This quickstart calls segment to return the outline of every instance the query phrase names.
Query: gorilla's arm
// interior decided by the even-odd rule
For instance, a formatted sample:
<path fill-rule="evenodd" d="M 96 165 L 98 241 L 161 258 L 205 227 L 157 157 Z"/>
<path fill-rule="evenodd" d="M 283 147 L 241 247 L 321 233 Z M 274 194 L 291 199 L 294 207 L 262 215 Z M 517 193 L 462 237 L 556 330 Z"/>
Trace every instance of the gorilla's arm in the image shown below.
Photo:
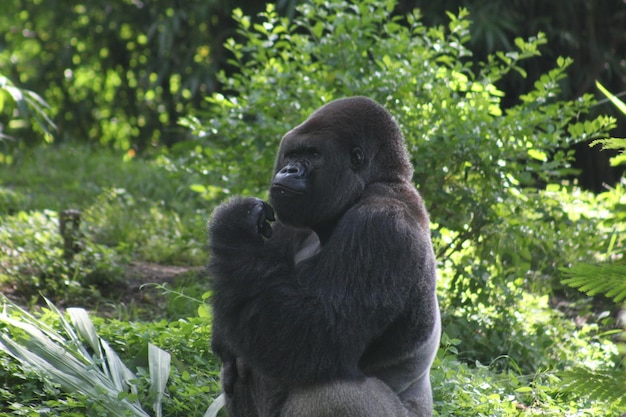
<path fill-rule="evenodd" d="M 215 210 L 210 226 L 211 271 L 214 277 L 213 300 L 215 323 L 232 353 L 267 375 L 288 381 L 309 382 L 359 376 L 358 362 L 367 346 L 385 330 L 406 308 L 407 301 L 415 298 L 415 292 L 433 290 L 422 286 L 431 280 L 429 276 L 418 280 L 421 275 L 434 273 L 434 265 L 427 231 L 422 230 L 405 203 L 388 198 L 369 204 L 366 199 L 344 213 L 320 252 L 296 265 L 293 260 L 294 239 L 299 239 L 295 230 L 277 223 L 272 238 L 265 221 L 271 214 L 265 204 L 256 199 L 239 197 Z"/>

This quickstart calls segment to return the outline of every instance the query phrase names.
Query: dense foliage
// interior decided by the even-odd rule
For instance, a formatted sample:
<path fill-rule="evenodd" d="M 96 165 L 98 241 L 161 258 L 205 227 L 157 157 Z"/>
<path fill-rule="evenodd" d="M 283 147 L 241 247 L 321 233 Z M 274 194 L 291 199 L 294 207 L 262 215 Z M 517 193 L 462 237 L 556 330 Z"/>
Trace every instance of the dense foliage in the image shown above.
<path fill-rule="evenodd" d="M 433 374 L 437 415 L 620 415 L 626 405 L 623 398 L 580 382 L 585 375 L 599 388 L 621 380 L 623 357 L 617 349 L 613 304 L 601 297 L 584 298 L 561 281 L 613 295 L 596 277 L 605 273 L 620 286 L 620 277 L 597 263 L 624 264 L 626 191 L 624 181 L 598 195 L 588 194 L 571 181 L 571 143 L 607 138 L 616 120 L 591 114 L 596 101 L 587 94 L 575 100 L 563 100 L 561 90 L 571 59 L 557 58 L 551 69 L 531 81 L 535 88 L 519 96 L 508 96 L 497 86 L 528 77 L 523 65 L 534 60 L 547 45 L 543 33 L 515 41 L 511 51 L 496 51 L 482 59 L 472 56 L 469 18 L 465 10 L 447 14 L 446 25 L 426 26 L 418 12 L 394 16 L 395 2 L 366 0 L 354 3 L 317 0 L 301 5 L 292 20 L 279 16 L 271 5 L 257 21 L 235 10 L 238 34 L 224 44 L 233 58 L 217 80 L 224 88 L 193 113 L 187 103 L 175 112 L 190 112 L 184 123 L 195 136 L 147 160 L 73 145 L 37 148 L 0 161 L 0 284 L 29 303 L 42 291 L 62 304 L 106 302 L 105 288 L 122 284 L 129 260 L 198 265 L 204 263 L 204 223 L 212 206 L 233 193 L 264 196 L 280 137 L 323 103 L 338 97 L 360 94 L 372 97 L 388 108 L 402 126 L 415 170 L 414 182 L 423 195 L 430 211 L 440 273 L 439 294 L 444 315 L 444 336 Z M 84 64 L 71 67 L 72 82 L 87 85 L 88 96 L 62 90 L 67 84 L 53 81 L 42 95 L 57 104 L 51 110 L 63 133 L 83 129 L 84 134 L 127 150 L 128 145 L 162 140 L 156 126 L 173 126 L 173 115 L 161 120 L 150 109 L 151 95 L 165 94 L 161 77 L 153 78 L 155 55 L 159 29 L 142 45 L 135 44 L 129 31 L 125 48 L 137 66 L 112 65 L 110 46 L 103 46 L 102 63 L 81 61 L 79 36 L 66 59 Z M 208 351 L 207 310 L 199 290 L 193 300 L 178 292 L 168 299 L 168 308 L 153 314 L 154 323 L 93 319 L 99 332 L 131 367 L 138 368 L 140 383 L 147 387 L 145 350 L 150 342 L 173 354 L 169 396 L 164 402 L 165 415 L 200 415 L 215 395 L 216 362 Z M 62 394 L 56 384 L 38 382 L 36 372 L 26 371 L 0 354 L 0 412 L 24 414 L 51 408 L 53 416 L 102 412 L 100 403 L 78 393 Z M 59 212 L 70 207 L 82 210 L 81 241 L 84 249 L 68 264 L 59 233 Z M 88 39 L 91 25 L 104 31 L 106 13 L 119 19 L 139 3 L 122 3 L 89 14 L 77 5 L 67 17 Z M 124 105 L 108 114 L 81 115 L 83 99 L 109 100 L 97 88 L 118 79 L 121 72 L 129 77 L 117 87 Z M 25 69 L 43 39 L 34 39 L 18 60 Z M 182 77 L 171 95 L 185 98 Z M 136 115 L 147 117 L 144 127 L 134 132 Z M 58 320 L 46 311 L 41 320 L 58 327 Z M 30 10 L 20 19 L 45 22 L 45 16 L 33 17 Z M 172 28 L 183 9 L 171 8 Z M 118 318 L 138 318 L 119 307 Z M 125 32 L 124 25 L 114 28 L 114 41 Z M 130 113 L 123 109 L 134 100 L 136 107 Z M 56 94 L 67 94 L 67 102 L 57 99 Z M 199 39 L 195 52 L 205 50 Z M 206 284 L 200 277 L 194 290 Z M 159 320 L 163 315 L 180 320 Z"/>
<path fill-rule="evenodd" d="M 58 140 L 75 140 L 112 145 L 125 150 L 131 146 L 144 150 L 154 145 L 172 143 L 184 137 L 185 131 L 176 125 L 178 117 L 194 105 L 198 106 L 201 96 L 215 89 L 213 75 L 221 62 L 219 46 L 228 29 L 229 6 L 216 1 L 198 1 L 179 3 L 153 1 L 148 4 L 138 1 L 97 1 L 70 4 L 9 0 L 4 2 L 0 25 L 3 30 L 0 52 L 0 72 L 23 85 L 39 90 L 47 101 L 53 105 L 52 114 L 59 128 L 55 135 Z M 34 143 L 37 136 L 23 135 L 24 142 Z"/>
<path fill-rule="evenodd" d="M 158 146 L 184 140 L 187 132 L 177 126 L 177 119 L 191 108 L 204 107 L 203 96 L 225 89 L 214 77 L 218 68 L 230 73 L 237 70 L 225 62 L 231 56 L 221 43 L 229 36 L 242 40 L 235 33 L 237 23 L 231 17 L 232 8 L 239 7 L 257 23 L 256 14 L 264 8 L 264 2 L 249 0 L 196 1 L 183 3 L 153 1 L 147 6 L 144 2 L 127 0 L 118 2 L 93 1 L 88 4 L 63 5 L 53 2 L 6 0 L 0 18 L 0 72 L 20 86 L 41 93 L 52 107 L 51 113 L 60 128 L 54 132 L 55 141 L 70 140 L 100 144 L 143 152 Z M 518 96 L 530 90 L 535 79 L 552 68 L 558 55 L 574 57 L 575 63 L 567 70 L 569 77 L 560 81 L 565 97 L 574 98 L 593 91 L 593 81 L 601 77 L 614 91 L 620 91 L 626 81 L 626 64 L 622 58 L 626 43 L 621 31 L 626 15 L 622 0 L 609 0 L 601 4 L 592 4 L 594 0 L 514 1 L 448 0 L 436 2 L 424 0 L 399 0 L 393 9 L 396 15 L 405 15 L 415 8 L 421 9 L 427 25 L 444 24 L 447 18 L 444 11 L 466 6 L 472 15 L 470 46 L 474 55 L 471 60 L 478 64 L 491 52 L 514 49 L 514 38 L 534 36 L 540 31 L 544 31 L 551 44 L 542 49 L 542 56 L 519 64 L 532 76 L 502 79 L 498 84 L 508 95 L 502 99 L 505 107 L 513 105 Z M 609 154 L 587 147 L 588 141 L 575 144 L 577 177 L 584 187 L 598 192 L 618 181 L 622 169 L 608 167 Z M 12 135 L 22 139 L 17 144 L 31 144 L 39 141 L 23 123 L 13 123 L 8 129 Z M 294 17 L 294 6 L 303 0 L 279 0 L 274 2 L 281 15 Z M 599 104 L 595 111 L 605 113 L 613 111 L 608 104 Z M 624 122 L 617 131 L 622 135 L 626 127 Z M 0 115 L 0 131 L 4 121 Z"/>

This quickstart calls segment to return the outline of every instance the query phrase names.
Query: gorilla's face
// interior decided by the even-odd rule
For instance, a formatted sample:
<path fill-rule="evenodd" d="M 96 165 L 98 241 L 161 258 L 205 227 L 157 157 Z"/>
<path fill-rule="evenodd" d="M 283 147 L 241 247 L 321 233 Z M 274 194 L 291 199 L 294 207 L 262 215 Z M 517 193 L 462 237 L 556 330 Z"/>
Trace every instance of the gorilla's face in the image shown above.
<path fill-rule="evenodd" d="M 311 119 L 285 135 L 281 143 L 275 166 L 275 172 L 270 191 L 271 203 L 281 221 L 292 226 L 312 228 L 322 238 L 326 230 L 331 230 L 339 216 L 362 194 L 365 185 L 361 174 L 365 159 L 363 147 L 350 145 L 331 130 L 321 129 Z"/>
<path fill-rule="evenodd" d="M 282 139 L 276 162 L 270 193 L 271 203 L 281 221 L 292 226 L 312 228 L 323 241 L 333 228 L 338 219 L 361 195 L 368 184 L 379 182 L 393 183 L 411 180 L 412 170 L 404 145 L 404 141 L 398 126 L 387 111 L 372 100 L 362 97 L 335 100 L 325 105 L 312 114 L 306 121 L 289 132 Z"/>

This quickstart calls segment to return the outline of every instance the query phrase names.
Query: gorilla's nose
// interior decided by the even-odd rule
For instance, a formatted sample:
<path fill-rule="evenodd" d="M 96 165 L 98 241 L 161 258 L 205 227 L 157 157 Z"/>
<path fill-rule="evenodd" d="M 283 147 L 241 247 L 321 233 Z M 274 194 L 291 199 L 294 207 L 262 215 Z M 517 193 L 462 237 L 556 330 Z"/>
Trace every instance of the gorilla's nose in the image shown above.
<path fill-rule="evenodd" d="M 304 165 L 300 163 L 289 163 L 278 172 L 277 176 L 284 177 L 291 177 L 302 178 L 306 177 L 306 169 Z"/>

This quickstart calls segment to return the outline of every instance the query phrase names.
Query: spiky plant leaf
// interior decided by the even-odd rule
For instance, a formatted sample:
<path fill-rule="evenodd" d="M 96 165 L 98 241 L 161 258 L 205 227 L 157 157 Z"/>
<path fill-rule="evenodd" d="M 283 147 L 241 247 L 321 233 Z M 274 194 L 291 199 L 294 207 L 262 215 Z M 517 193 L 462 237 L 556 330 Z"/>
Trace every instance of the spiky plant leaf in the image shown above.
<path fill-rule="evenodd" d="M 89 317 L 87 312 L 81 308 L 68 308 L 67 312 L 79 336 L 88 343 L 89 347 L 96 353 L 100 360 L 102 357 L 102 353 L 99 342 L 99 338 L 95 329 L 95 327 Z"/>
<path fill-rule="evenodd" d="M 128 369 L 116 353 L 105 340 L 100 339 L 100 343 L 104 351 L 104 362 L 111 378 L 117 389 L 121 392 L 126 392 L 129 388 L 133 394 L 137 394 L 136 386 L 130 382 L 137 377 L 135 375 L 129 368 Z M 138 400 L 135 404 L 139 405 Z"/>
<path fill-rule="evenodd" d="M 21 365 L 34 371 L 41 377 L 56 383 L 67 392 L 78 392 L 99 403 L 113 415 L 146 417 L 150 417 L 140 406 L 138 402 L 134 403 L 119 396 L 127 391 L 132 375 L 106 342 L 96 335 L 96 346 L 102 345 L 107 352 L 102 359 L 89 355 L 87 348 L 81 344 L 78 334 L 84 331 L 90 332 L 93 325 L 85 312 L 74 311 L 73 318 L 83 322 L 81 331 L 77 331 L 50 302 L 51 310 L 59 314 L 59 319 L 67 333 L 67 337 L 61 334 L 2 296 L 4 308 L 0 318 L 0 322 L 6 325 L 0 335 L 0 348 L 18 361 Z M 112 375 L 122 376 L 116 380 Z"/>
<path fill-rule="evenodd" d="M 151 385 L 150 390 L 154 398 L 153 407 L 157 417 L 162 417 L 162 401 L 165 394 L 166 387 L 170 372 L 170 366 L 171 358 L 170 354 L 150 343 L 148 352 L 149 356 L 149 364 Z"/>

